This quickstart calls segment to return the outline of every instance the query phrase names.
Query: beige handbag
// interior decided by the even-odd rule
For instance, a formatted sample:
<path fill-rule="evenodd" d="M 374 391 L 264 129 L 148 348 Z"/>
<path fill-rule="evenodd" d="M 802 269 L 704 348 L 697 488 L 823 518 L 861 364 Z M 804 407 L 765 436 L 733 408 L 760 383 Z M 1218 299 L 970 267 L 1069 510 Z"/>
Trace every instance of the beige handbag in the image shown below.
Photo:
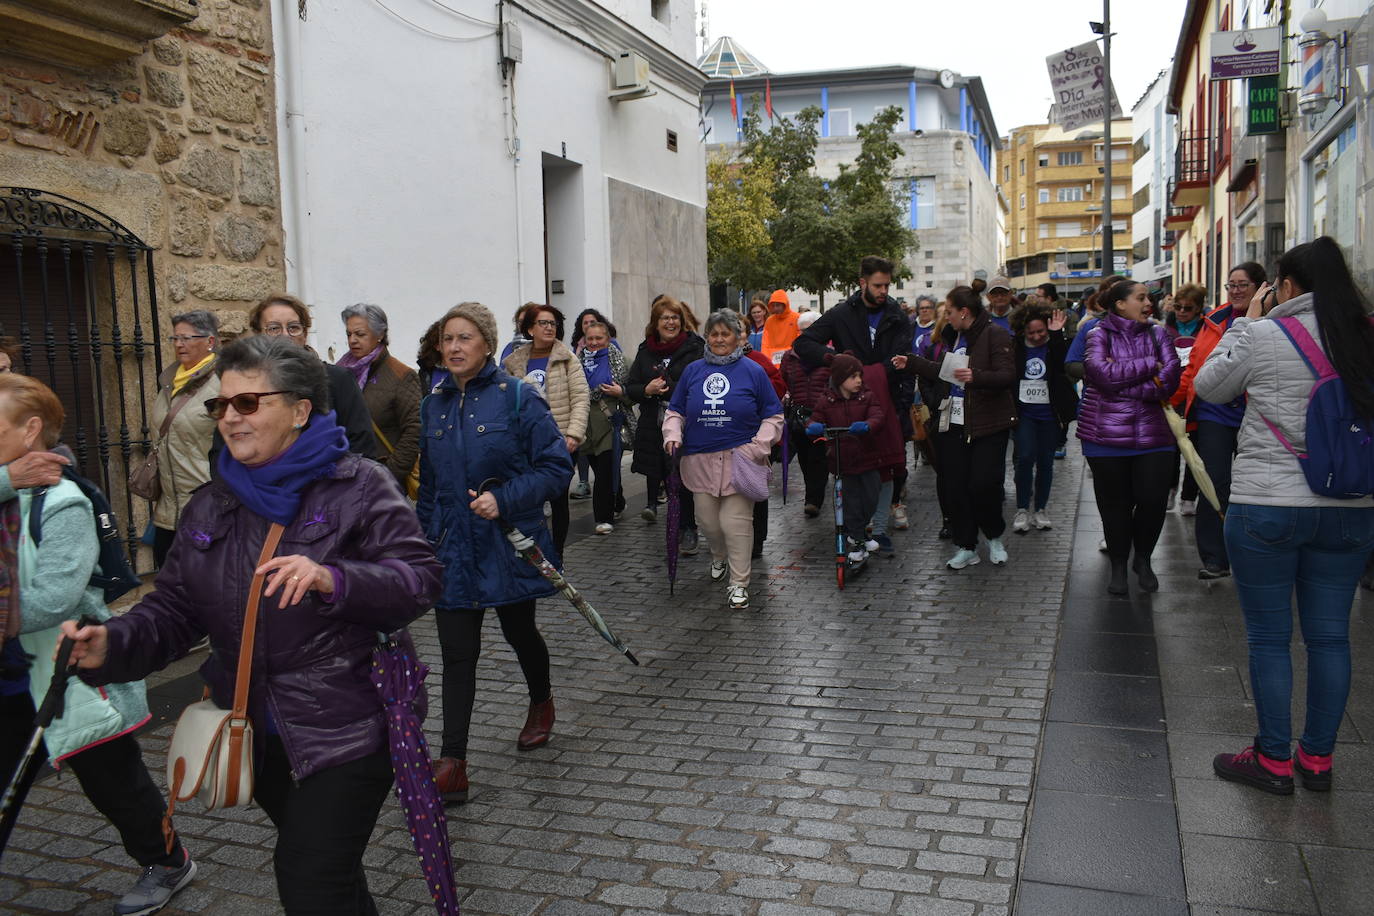
<path fill-rule="evenodd" d="M 246 713 L 257 618 L 265 579 L 265 575 L 255 575 L 251 583 L 239 653 L 232 710 L 223 710 L 208 698 L 192 704 L 184 709 L 175 728 L 167 755 L 168 806 L 163 827 L 169 853 L 172 846 L 171 818 L 178 802 L 198 798 L 207 809 L 229 808 L 246 804 L 252 797 L 254 785 L 253 762 L 253 729 Z M 281 524 L 271 524 L 255 568 L 262 566 L 275 552 L 284 529 Z"/>

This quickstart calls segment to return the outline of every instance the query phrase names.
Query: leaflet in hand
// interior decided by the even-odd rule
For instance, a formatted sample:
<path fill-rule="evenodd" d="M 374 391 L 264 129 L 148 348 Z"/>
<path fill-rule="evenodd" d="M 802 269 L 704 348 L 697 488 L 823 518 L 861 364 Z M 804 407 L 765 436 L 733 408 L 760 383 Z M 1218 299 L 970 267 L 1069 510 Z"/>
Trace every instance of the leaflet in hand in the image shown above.
<path fill-rule="evenodd" d="M 967 354 L 953 353 L 947 353 L 943 359 L 939 373 L 939 378 L 952 384 L 960 384 L 955 378 L 953 374 L 956 369 L 968 368 L 969 358 Z"/>

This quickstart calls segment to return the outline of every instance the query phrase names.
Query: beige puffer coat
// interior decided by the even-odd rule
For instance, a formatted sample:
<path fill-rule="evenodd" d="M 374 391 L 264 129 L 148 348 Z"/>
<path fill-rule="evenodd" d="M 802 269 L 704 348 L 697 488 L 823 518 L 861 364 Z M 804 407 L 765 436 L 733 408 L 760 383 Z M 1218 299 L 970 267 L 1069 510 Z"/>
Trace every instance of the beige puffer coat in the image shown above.
<path fill-rule="evenodd" d="M 569 347 L 560 341 L 555 341 L 548 359 L 543 393 L 561 433 L 580 442 L 586 438 L 590 393 L 585 374 L 580 361 Z M 503 363 L 503 369 L 515 378 L 525 379 L 532 348 L 532 344 L 524 344 L 511 353 Z"/>
<path fill-rule="evenodd" d="M 220 395 L 220 381 L 215 372 L 216 361 L 211 361 L 193 375 L 183 392 L 191 391 L 190 400 L 177 412 L 159 452 L 158 465 L 162 495 L 154 507 L 153 522 L 156 527 L 166 530 L 176 530 L 181 511 L 186 505 L 192 491 L 210 479 L 209 454 L 216 425 L 203 408 L 202 402 Z M 159 392 L 154 402 L 150 422 L 151 433 L 155 438 L 172 406 L 171 386 L 179 367 L 175 364 L 166 368 L 159 379 Z"/>

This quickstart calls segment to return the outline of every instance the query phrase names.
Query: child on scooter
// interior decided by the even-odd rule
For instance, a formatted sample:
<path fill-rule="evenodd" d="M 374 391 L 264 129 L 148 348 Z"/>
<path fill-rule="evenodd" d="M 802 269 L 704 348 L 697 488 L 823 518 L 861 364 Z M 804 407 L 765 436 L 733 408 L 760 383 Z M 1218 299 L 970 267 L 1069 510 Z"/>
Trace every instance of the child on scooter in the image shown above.
<path fill-rule="evenodd" d="M 847 428 L 848 435 L 828 438 L 829 463 L 831 472 L 841 477 L 844 491 L 843 523 L 847 541 L 849 563 L 858 565 L 866 561 L 870 552 L 878 549 L 877 542 L 868 538 L 866 529 L 876 510 L 880 484 L 877 455 L 872 446 L 871 434 L 882 424 L 883 413 L 863 383 L 863 367 L 859 360 L 847 354 L 838 354 L 832 362 L 829 384 L 814 407 L 807 433 L 819 437 L 828 428 Z"/>

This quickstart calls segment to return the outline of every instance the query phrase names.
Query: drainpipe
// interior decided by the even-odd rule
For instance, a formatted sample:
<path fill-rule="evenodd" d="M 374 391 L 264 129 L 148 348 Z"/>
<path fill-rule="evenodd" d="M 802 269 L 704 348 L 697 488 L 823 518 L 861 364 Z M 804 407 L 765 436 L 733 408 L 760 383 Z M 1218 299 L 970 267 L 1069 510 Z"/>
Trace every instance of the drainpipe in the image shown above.
<path fill-rule="evenodd" d="M 305 118 L 303 108 L 301 30 L 302 24 L 294 4 L 288 0 L 272 0 L 272 15 L 276 28 L 274 32 L 277 83 L 276 88 L 278 160 L 282 186 L 280 190 L 284 239 L 283 248 L 286 263 L 288 288 L 307 303 L 312 301 L 313 288 L 308 241 L 307 169 L 305 162 Z"/>

